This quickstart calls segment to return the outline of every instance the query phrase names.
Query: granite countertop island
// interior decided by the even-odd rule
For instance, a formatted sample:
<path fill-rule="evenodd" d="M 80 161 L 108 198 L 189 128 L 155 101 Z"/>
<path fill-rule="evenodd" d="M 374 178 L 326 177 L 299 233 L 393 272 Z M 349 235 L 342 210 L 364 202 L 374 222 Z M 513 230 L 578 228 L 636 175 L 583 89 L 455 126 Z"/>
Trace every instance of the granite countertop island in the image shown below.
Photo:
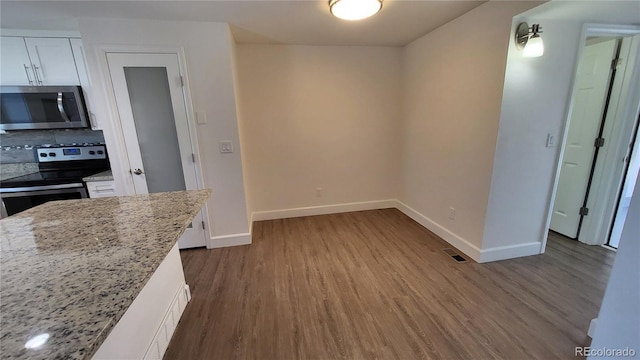
<path fill-rule="evenodd" d="M 86 177 L 82 179 L 82 180 L 86 182 L 99 181 L 110 181 L 114 180 L 112 173 L 112 170 L 108 170 L 103 172 Z"/>
<path fill-rule="evenodd" d="M 210 190 L 199 190 L 162 193 L 134 196 L 58 201 L 46 203 L 0 221 L 0 353 L 3 358 L 55 359 L 84 359 L 92 356 L 128 308 L 210 195 Z M 31 350 L 34 339 L 44 343 Z"/>

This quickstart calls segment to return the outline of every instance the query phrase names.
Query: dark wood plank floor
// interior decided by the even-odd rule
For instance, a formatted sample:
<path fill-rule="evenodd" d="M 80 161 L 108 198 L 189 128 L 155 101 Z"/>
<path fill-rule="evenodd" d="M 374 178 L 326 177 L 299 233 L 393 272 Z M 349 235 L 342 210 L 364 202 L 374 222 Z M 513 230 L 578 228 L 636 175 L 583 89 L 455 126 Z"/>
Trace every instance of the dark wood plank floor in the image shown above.
<path fill-rule="evenodd" d="M 575 347 L 589 344 L 586 333 L 591 319 L 597 315 L 615 253 L 601 247 L 587 246 L 552 234 L 544 255 L 484 264 L 456 262 L 441 251 L 447 244 L 397 210 L 390 209 L 258 222 L 254 224 L 253 245 L 215 250 L 188 250 L 181 253 L 193 297 L 182 318 L 165 355 L 165 359 L 530 359 L 565 359 L 573 357 Z"/>

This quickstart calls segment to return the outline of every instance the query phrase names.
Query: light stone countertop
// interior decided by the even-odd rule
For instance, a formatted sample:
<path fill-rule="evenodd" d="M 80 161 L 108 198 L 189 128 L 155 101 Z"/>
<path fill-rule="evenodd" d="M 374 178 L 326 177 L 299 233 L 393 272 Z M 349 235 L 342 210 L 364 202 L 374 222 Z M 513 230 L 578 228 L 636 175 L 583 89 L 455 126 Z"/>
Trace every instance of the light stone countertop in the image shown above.
<path fill-rule="evenodd" d="M 96 174 L 83 178 L 84 183 L 85 182 L 100 181 L 109 181 L 113 180 L 112 170 L 108 170 L 103 172 Z"/>
<path fill-rule="evenodd" d="M 21 163 L 19 164 L 0 164 L 0 181 L 3 181 L 17 177 L 31 174 L 39 172 L 38 163 Z"/>
<path fill-rule="evenodd" d="M 3 358 L 22 359 L 86 359 L 92 356 L 127 309 L 174 245 L 210 195 L 211 190 L 198 190 L 161 193 L 133 196 L 59 201 L 49 202 L 0 221 L 0 352 Z M 47 341 L 37 349 L 24 348 L 28 341 L 45 334 L 49 335 Z"/>

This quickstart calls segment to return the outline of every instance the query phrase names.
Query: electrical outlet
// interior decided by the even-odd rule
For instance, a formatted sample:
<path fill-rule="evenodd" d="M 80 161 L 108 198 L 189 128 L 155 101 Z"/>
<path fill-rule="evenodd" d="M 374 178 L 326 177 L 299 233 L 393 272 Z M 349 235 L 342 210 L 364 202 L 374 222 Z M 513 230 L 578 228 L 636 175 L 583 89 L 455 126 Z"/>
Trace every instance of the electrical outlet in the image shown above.
<path fill-rule="evenodd" d="M 220 141 L 219 143 L 219 147 L 220 153 L 233 153 L 233 146 L 232 141 Z"/>
<path fill-rule="evenodd" d="M 196 112 L 196 121 L 198 125 L 206 125 L 207 123 L 207 119 L 206 112 Z"/>
<path fill-rule="evenodd" d="M 456 213 L 456 209 L 452 207 L 450 207 L 449 210 L 449 216 L 448 216 L 450 220 L 455 220 Z"/>
<path fill-rule="evenodd" d="M 317 189 L 316 187 L 316 197 L 322 197 L 323 188 L 322 187 L 318 187 Z"/>

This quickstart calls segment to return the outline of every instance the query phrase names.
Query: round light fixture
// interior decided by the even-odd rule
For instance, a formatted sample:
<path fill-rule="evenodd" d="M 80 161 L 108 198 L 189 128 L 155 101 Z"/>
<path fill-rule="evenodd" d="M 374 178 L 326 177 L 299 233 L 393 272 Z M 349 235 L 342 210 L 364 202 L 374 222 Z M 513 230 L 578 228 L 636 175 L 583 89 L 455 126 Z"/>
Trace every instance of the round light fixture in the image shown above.
<path fill-rule="evenodd" d="M 330 0 L 329 3 L 331 13 L 337 17 L 346 20 L 360 20 L 371 16 L 377 13 L 382 7 L 382 0 Z"/>

